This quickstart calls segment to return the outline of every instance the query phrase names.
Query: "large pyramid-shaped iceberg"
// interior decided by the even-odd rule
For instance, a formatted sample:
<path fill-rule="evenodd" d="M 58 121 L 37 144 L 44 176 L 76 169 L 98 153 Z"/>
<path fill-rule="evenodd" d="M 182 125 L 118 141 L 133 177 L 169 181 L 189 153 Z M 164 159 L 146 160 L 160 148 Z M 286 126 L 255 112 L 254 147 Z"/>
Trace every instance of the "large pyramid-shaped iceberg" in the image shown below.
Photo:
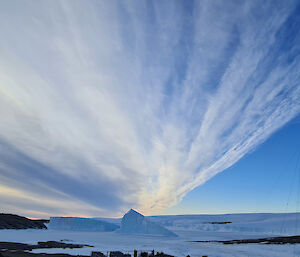
<path fill-rule="evenodd" d="M 120 232 L 122 233 L 135 234 L 146 234 L 152 235 L 173 236 L 177 236 L 176 234 L 170 231 L 157 223 L 151 221 L 146 217 L 132 209 L 126 213 L 123 217 L 121 223 L 121 227 Z"/>

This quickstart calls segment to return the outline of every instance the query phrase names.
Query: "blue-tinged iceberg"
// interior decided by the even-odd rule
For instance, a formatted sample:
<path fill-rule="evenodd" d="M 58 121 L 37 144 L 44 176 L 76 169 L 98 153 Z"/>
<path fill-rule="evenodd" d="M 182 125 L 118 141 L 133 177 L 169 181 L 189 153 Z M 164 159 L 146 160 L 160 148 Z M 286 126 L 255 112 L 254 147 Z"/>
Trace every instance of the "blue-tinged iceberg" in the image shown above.
<path fill-rule="evenodd" d="M 133 234 L 157 235 L 164 236 L 177 236 L 176 234 L 165 228 L 157 223 L 151 221 L 149 218 L 145 217 L 141 214 L 132 209 L 126 213 L 123 217 L 121 223 L 120 233 Z"/>
<path fill-rule="evenodd" d="M 80 231 L 93 231 L 106 232 L 113 231 L 119 228 L 119 226 L 108 222 L 97 219 L 89 218 L 67 217 L 51 217 L 48 225 L 48 229 L 59 230 Z"/>

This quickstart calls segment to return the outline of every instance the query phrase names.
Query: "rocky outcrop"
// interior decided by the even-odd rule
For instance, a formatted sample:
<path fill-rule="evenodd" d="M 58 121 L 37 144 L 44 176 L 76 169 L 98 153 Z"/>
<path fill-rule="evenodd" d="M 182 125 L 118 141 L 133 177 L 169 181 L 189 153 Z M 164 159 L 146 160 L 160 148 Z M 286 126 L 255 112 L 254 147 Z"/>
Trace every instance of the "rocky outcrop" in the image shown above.
<path fill-rule="evenodd" d="M 48 222 L 46 221 L 48 220 L 36 220 L 28 219 L 28 218 L 12 214 L 8 214 L 0 213 L 0 229 L 47 229 L 47 228 L 44 223 Z"/>

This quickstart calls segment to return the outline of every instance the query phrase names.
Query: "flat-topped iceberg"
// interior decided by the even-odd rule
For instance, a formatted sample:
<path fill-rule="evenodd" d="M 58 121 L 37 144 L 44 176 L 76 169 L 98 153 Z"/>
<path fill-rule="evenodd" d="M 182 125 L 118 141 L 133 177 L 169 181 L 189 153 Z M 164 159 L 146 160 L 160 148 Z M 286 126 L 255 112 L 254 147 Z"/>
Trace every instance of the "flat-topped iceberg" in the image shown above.
<path fill-rule="evenodd" d="M 155 222 L 153 222 L 148 218 L 139 213 L 132 209 L 126 213 L 122 218 L 120 231 L 121 233 L 134 234 L 159 235 L 162 236 L 177 236 L 176 234 L 167 229 Z"/>
<path fill-rule="evenodd" d="M 108 222 L 97 219 L 89 218 L 67 217 L 51 217 L 50 220 L 48 227 L 50 229 L 57 230 L 61 230 L 82 231 L 97 231 L 106 232 L 113 231 L 119 228 L 119 226 Z"/>

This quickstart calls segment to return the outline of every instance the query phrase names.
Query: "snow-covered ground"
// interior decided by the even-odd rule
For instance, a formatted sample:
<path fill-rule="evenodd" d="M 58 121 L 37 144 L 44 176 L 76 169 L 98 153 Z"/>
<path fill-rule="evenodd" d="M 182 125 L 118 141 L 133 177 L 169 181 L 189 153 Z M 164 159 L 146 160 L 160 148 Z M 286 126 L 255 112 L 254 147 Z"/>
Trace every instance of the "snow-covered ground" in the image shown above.
<path fill-rule="evenodd" d="M 300 213 L 246 213 L 244 214 L 236 214 L 214 215 L 175 215 L 157 216 L 151 217 L 151 220 L 158 222 L 162 225 L 171 230 L 183 230 L 204 231 L 243 232 L 248 232 L 269 233 L 285 235 L 293 235 L 300 234 Z M 210 222 L 232 222 L 228 224 L 206 224 Z"/>
<path fill-rule="evenodd" d="M 94 246 L 94 248 L 71 249 L 38 249 L 33 252 L 61 253 L 80 254 L 89 255 L 91 251 L 101 251 L 105 253 L 109 251 L 117 250 L 132 253 L 134 249 L 151 251 L 153 249 L 177 256 L 185 256 L 189 254 L 193 257 L 206 255 L 210 257 L 240 256 L 271 257 L 300 256 L 300 245 L 262 245 L 256 244 L 234 245 L 225 245 L 217 243 L 195 243 L 190 241 L 197 240 L 223 240 L 240 239 L 257 238 L 287 234 L 293 235 L 293 227 L 295 231 L 298 223 L 296 214 L 239 214 L 237 215 L 198 215 L 176 216 L 168 216 L 150 217 L 153 221 L 161 223 L 179 236 L 177 237 L 152 236 L 140 235 L 130 235 L 113 232 L 90 232 L 46 230 L 0 230 L 0 241 L 5 241 L 31 243 L 36 243 L 37 241 L 58 240 L 69 240 L 75 243 L 89 244 Z M 222 224 L 218 225 L 206 224 L 202 222 L 222 222 L 231 220 L 232 224 Z M 204 232 L 202 225 L 213 226 Z M 275 230 L 280 232 L 280 228 L 284 232 L 275 234 Z M 213 229 L 218 226 L 224 227 L 221 229 Z M 228 230 L 224 228 L 228 225 Z M 272 227 L 279 228 L 274 230 Z M 259 229 L 250 229 L 252 228 L 261 228 Z M 247 229 L 242 229 L 246 226 Z"/>

